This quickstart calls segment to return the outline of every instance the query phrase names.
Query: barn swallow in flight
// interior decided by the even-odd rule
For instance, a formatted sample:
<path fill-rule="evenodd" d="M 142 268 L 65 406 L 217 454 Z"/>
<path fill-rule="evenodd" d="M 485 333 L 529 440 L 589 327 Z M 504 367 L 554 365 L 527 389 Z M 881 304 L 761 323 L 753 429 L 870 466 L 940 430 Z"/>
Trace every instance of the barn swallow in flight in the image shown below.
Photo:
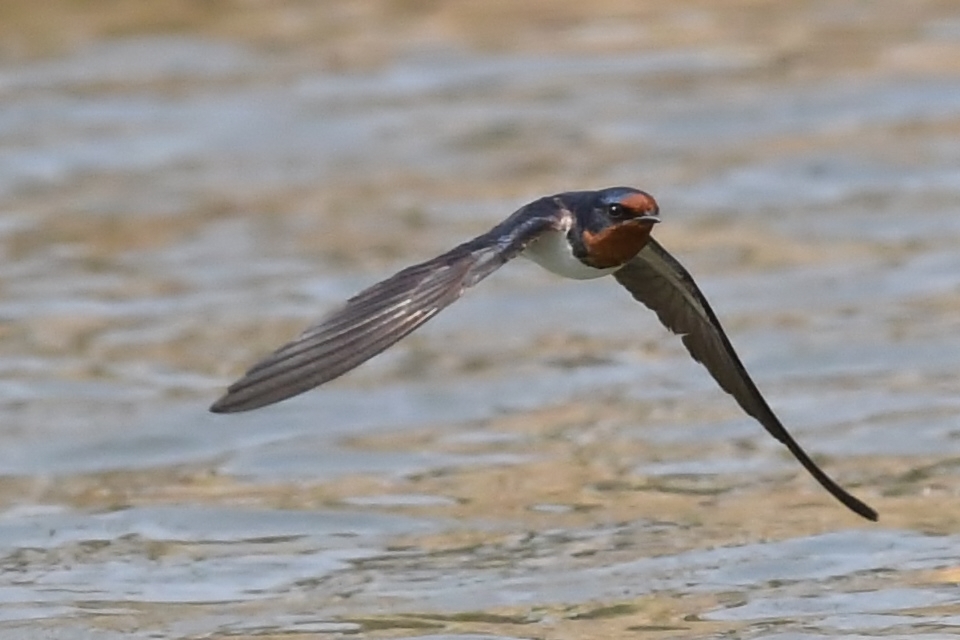
<path fill-rule="evenodd" d="M 679 335 L 690 354 L 742 408 L 781 442 L 825 489 L 848 508 L 868 520 L 878 520 L 876 511 L 843 489 L 824 473 L 784 428 L 751 379 L 707 301 L 686 269 L 649 234 L 659 220 L 659 208 L 653 196 L 634 188 L 618 187 L 594 191 L 569 192 L 541 198 L 520 208 L 493 229 L 433 259 L 405 269 L 349 299 L 346 304 L 249 369 L 210 409 L 222 413 L 250 410 L 281 401 L 339 377 L 397 342 L 456 300 L 468 289 L 520 254 L 558 275 L 583 280 L 612 275 L 636 300 L 653 310 L 667 329 Z"/>

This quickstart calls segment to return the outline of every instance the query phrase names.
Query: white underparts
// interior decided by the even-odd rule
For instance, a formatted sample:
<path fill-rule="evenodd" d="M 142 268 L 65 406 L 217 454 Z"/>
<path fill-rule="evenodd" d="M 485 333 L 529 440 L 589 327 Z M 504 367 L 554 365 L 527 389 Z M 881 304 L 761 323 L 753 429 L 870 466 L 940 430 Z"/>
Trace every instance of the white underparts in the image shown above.
<path fill-rule="evenodd" d="M 616 271 L 618 267 L 600 269 L 588 266 L 579 260 L 573 253 L 572 248 L 566 237 L 566 230 L 548 231 L 529 245 L 522 255 L 527 258 L 532 260 L 548 271 L 567 278 L 582 280 L 598 278 Z"/>

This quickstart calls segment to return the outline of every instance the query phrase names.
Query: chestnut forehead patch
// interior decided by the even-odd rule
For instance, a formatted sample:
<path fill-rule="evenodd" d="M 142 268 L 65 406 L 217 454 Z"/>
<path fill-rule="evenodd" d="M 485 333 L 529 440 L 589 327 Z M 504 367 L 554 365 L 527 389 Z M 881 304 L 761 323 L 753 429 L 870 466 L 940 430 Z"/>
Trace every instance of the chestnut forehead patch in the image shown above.
<path fill-rule="evenodd" d="M 642 214 L 654 213 L 658 211 L 658 206 L 654 198 L 648 194 L 644 193 L 632 193 L 621 198 L 620 202 L 624 207 Z"/>

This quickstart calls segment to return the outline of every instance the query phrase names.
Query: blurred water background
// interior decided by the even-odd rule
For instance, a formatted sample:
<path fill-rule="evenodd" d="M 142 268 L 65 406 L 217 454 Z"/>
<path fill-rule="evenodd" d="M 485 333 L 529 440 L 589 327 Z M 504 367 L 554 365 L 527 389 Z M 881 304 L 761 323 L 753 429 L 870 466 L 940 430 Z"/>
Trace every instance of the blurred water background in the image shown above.
<path fill-rule="evenodd" d="M 734 0 L 547 2 L 404 0 L 251 1 L 3 0 L 0 26 L 0 636 L 62 638 L 789 638 L 955 637 L 960 620 L 960 8 L 952 1 Z M 564 282 L 523 261 L 511 264 L 399 346 L 331 385 L 270 409 L 225 418 L 205 409 L 242 369 L 360 288 L 481 232 L 530 199 L 553 192 L 624 184 L 655 193 L 664 214 L 656 236 L 696 274 L 752 373 L 787 426 L 833 475 L 882 512 L 879 525 L 860 521 L 832 500 L 688 358 L 680 343 L 612 282 Z"/>

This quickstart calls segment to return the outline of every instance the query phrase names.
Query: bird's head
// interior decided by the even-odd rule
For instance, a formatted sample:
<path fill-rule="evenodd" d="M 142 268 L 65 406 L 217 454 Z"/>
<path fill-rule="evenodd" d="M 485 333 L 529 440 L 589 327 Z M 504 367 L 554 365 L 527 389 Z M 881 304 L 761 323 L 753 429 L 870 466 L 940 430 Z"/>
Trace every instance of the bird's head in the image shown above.
<path fill-rule="evenodd" d="M 570 233 L 576 256 L 586 264 L 592 267 L 604 269 L 620 266 L 635 257 L 648 241 L 653 226 L 660 221 L 659 208 L 655 199 L 648 193 L 628 187 L 614 187 L 592 192 L 591 196 L 580 201 L 575 209 L 577 223 Z"/>

